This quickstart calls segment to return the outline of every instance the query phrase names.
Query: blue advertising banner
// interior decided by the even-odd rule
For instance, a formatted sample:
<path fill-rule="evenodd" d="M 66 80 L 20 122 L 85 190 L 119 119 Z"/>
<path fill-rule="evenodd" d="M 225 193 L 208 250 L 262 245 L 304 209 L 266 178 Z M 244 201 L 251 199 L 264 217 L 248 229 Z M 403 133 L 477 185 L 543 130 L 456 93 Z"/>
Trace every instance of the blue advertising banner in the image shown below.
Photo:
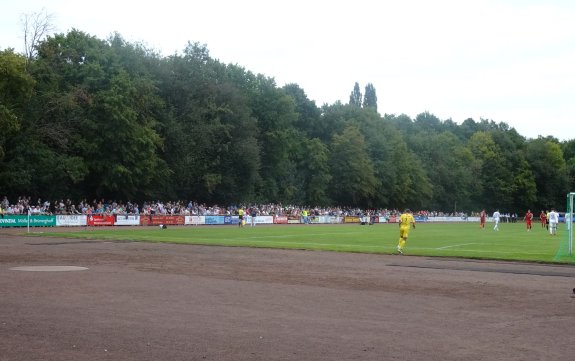
<path fill-rule="evenodd" d="M 420 215 L 414 217 L 414 218 L 416 222 L 426 222 L 428 221 L 428 217 L 426 216 L 418 216 Z"/>
<path fill-rule="evenodd" d="M 224 224 L 229 225 L 237 225 L 239 222 L 239 217 L 237 216 L 224 216 Z"/>
<path fill-rule="evenodd" d="M 214 216 L 206 215 L 205 218 L 205 224 L 208 225 L 223 225 L 224 223 L 224 216 Z"/>

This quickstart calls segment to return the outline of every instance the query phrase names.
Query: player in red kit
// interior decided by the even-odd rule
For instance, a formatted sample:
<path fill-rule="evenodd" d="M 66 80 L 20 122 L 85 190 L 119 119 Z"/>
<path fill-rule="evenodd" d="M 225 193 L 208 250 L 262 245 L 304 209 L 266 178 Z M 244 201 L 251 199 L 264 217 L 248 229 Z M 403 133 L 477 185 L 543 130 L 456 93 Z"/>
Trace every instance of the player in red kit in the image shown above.
<path fill-rule="evenodd" d="M 546 228 L 547 222 L 547 217 L 545 212 L 543 211 L 541 211 L 540 217 L 542 228 Z"/>
<path fill-rule="evenodd" d="M 487 216 L 485 209 L 483 209 L 480 214 L 480 228 L 483 229 L 484 229 Z"/>
<path fill-rule="evenodd" d="M 527 231 L 530 231 L 532 228 L 532 224 L 533 214 L 529 209 L 525 215 L 524 219 L 526 223 Z"/>

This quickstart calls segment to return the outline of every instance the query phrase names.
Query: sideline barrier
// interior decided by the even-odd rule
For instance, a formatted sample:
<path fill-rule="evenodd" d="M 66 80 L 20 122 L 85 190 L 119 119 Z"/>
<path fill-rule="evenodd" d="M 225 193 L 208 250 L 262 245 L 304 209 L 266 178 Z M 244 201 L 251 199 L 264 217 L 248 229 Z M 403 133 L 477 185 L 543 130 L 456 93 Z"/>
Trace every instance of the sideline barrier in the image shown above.
<path fill-rule="evenodd" d="M 96 214 L 91 214 L 93 215 L 88 215 L 87 220 L 87 225 L 90 226 L 112 226 L 116 223 L 115 222 L 114 216 L 110 215 Z"/>
<path fill-rule="evenodd" d="M 274 223 L 277 224 L 288 224 L 288 217 L 286 216 L 275 216 L 274 219 Z"/>
<path fill-rule="evenodd" d="M 140 225 L 147 226 L 157 226 L 161 224 L 166 225 L 185 225 L 185 216 L 181 215 L 140 215 Z"/>
<path fill-rule="evenodd" d="M 30 227 L 56 227 L 95 226 L 156 226 L 161 224 L 168 225 L 237 225 L 240 218 L 236 215 L 193 216 L 173 215 L 113 215 L 93 214 L 91 215 L 30 215 Z M 361 216 L 309 216 L 310 224 L 359 224 L 363 221 Z M 297 216 L 257 216 L 254 223 L 258 225 L 283 224 L 302 224 L 301 217 Z M 433 217 L 415 216 L 416 223 L 424 222 L 449 222 L 453 223 L 470 222 L 479 222 L 479 217 Z M 28 215 L 5 215 L 0 218 L 0 227 L 28 227 Z M 392 215 L 388 218 L 381 216 L 373 216 L 373 223 L 397 223 L 397 217 Z M 252 216 L 245 216 L 246 225 L 251 225 Z M 370 217 L 362 217 L 368 221 Z M 490 216 L 488 222 L 492 221 Z"/>
<path fill-rule="evenodd" d="M 117 226 L 136 226 L 140 225 L 140 215 L 116 215 L 115 217 L 115 221 L 114 225 Z"/>
<path fill-rule="evenodd" d="M 86 226 L 87 224 L 87 215 L 57 215 L 56 218 L 56 226 L 70 227 L 77 226 Z"/>
<path fill-rule="evenodd" d="M 2 217 L 0 217 L 0 227 L 27 227 L 28 225 L 31 227 L 52 227 L 56 226 L 56 216 L 50 215 L 36 215 L 32 216 L 24 215 L 5 215 Z M 30 223 L 27 222 L 29 218 Z"/>

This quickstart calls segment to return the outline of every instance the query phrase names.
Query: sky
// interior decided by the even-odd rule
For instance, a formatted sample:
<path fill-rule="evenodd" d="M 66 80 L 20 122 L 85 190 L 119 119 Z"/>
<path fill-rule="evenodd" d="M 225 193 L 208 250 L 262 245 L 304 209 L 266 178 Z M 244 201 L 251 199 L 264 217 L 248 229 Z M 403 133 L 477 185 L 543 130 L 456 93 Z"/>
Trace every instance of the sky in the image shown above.
<path fill-rule="evenodd" d="M 369 82 L 376 88 L 379 114 L 405 114 L 413 118 L 424 112 L 460 123 L 468 118 L 505 122 L 527 138 L 550 135 L 562 140 L 575 139 L 575 0 L 386 0 L 324 1 L 302 0 L 279 1 L 261 0 L 206 0 L 120 1 L 103 0 L 79 6 L 77 1 L 59 0 L 0 0 L 0 49 L 13 48 L 20 53 L 24 50 L 22 15 L 43 12 L 49 14 L 56 33 L 65 33 L 74 28 L 104 40 L 116 31 L 128 42 L 139 42 L 165 56 L 182 53 L 188 41 L 206 45 L 213 59 L 242 66 L 247 70 L 274 78 L 280 87 L 288 83 L 297 83 L 318 106 L 339 101 L 347 103 L 356 81 L 363 92 Z"/>

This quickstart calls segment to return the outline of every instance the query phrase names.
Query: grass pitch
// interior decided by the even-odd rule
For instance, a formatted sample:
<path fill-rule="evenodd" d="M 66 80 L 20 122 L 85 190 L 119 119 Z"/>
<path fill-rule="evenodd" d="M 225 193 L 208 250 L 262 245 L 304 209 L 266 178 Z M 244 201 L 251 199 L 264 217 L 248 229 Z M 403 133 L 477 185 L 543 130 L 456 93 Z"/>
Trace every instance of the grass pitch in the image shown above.
<path fill-rule="evenodd" d="M 363 226 L 355 225 L 259 225 L 253 228 L 248 225 L 242 228 L 235 226 L 171 226 L 164 230 L 158 227 L 126 228 L 87 228 L 59 233 L 43 233 L 43 235 L 72 238 L 111 240 L 122 240 L 227 246 L 274 248 L 386 254 L 396 253 L 399 231 L 397 224 L 378 224 L 370 226 Z M 552 236 L 537 223 L 529 233 L 523 223 L 500 224 L 500 231 L 493 231 L 492 224 L 487 224 L 485 229 L 480 229 L 478 223 L 418 223 L 416 229 L 411 230 L 404 251 L 406 255 L 450 257 L 545 262 L 554 262 L 575 264 L 575 257 L 567 256 L 566 247 L 565 225 L 560 224 L 557 236 Z"/>

